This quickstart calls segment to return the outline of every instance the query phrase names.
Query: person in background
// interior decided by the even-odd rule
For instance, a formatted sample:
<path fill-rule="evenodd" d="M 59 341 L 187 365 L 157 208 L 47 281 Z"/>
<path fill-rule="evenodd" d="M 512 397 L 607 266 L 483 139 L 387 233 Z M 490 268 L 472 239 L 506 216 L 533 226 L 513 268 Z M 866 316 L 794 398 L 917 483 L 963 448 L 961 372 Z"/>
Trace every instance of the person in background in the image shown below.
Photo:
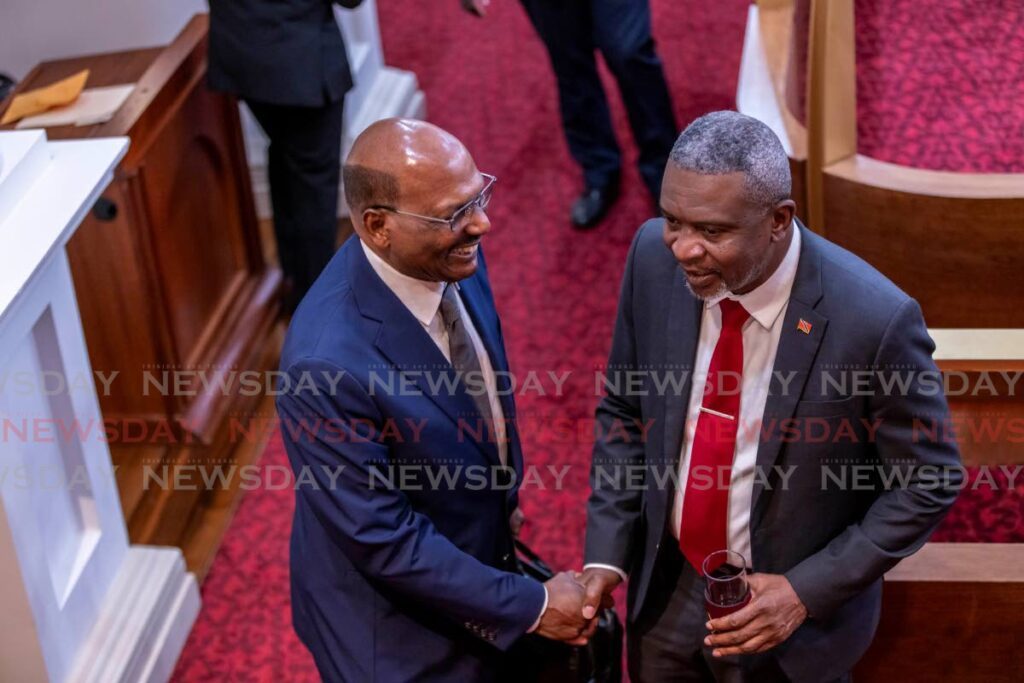
<path fill-rule="evenodd" d="M 245 102 L 270 140 L 268 151 L 268 172 L 277 250 L 285 282 L 282 307 L 290 315 L 334 253 L 336 244 L 339 173 L 344 97 L 353 84 L 343 39 L 334 16 L 334 3 L 350 9 L 359 6 L 360 0 L 210 0 L 208 84 L 212 89 L 232 94 Z"/>
<path fill-rule="evenodd" d="M 563 129 L 571 154 L 583 171 L 584 191 L 571 205 L 570 218 L 576 228 L 585 229 L 598 224 L 617 197 L 620 183 L 621 153 L 614 132 L 607 98 L 598 73 L 595 52 L 599 51 L 617 83 L 627 111 L 631 129 L 639 151 L 638 165 L 641 176 L 654 202 L 658 201 L 663 170 L 678 131 L 661 60 L 656 52 L 651 29 L 651 15 L 648 0 L 521 0 L 532 24 L 545 45 L 556 77 Z M 460 0 L 463 8 L 475 16 L 483 17 L 491 0 Z"/>

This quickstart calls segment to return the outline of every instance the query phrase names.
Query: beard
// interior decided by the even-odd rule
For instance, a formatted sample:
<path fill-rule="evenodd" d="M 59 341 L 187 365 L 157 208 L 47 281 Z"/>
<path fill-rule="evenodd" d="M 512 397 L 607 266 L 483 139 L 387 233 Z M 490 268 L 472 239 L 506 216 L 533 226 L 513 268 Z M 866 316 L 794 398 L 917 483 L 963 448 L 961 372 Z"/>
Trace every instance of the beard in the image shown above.
<path fill-rule="evenodd" d="M 687 278 L 684 278 L 685 283 L 688 290 L 694 297 L 702 301 L 714 299 L 729 292 L 724 280 L 719 279 L 718 286 L 713 290 L 703 293 L 696 291 L 692 286 Z"/>
<path fill-rule="evenodd" d="M 692 287 L 688 278 L 684 278 L 688 291 L 696 298 L 703 301 L 711 300 L 743 289 L 760 278 L 764 273 L 768 264 L 766 258 L 753 263 L 743 274 L 733 286 L 729 286 L 721 276 L 719 276 L 719 281 L 717 286 L 712 290 L 704 292 L 698 292 Z"/>

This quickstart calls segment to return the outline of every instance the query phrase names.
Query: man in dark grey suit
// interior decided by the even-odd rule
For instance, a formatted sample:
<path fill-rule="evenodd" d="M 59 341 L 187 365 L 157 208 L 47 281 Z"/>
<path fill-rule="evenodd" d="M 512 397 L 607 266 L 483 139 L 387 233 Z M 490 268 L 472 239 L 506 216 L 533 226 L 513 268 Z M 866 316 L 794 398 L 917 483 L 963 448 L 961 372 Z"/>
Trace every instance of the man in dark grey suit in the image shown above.
<path fill-rule="evenodd" d="M 928 439 L 915 425 L 930 425 L 949 416 L 945 398 L 935 386 L 934 348 L 917 303 L 861 259 L 807 230 L 795 220 L 788 160 L 777 138 L 766 125 L 735 112 L 716 112 L 696 120 L 677 140 L 666 170 L 661 197 L 663 219 L 647 222 L 637 234 L 628 257 L 609 362 L 607 392 L 596 410 L 602 433 L 625 436 L 598 441 L 594 449 L 583 576 L 589 592 L 585 617 L 628 575 L 630 673 L 633 681 L 843 681 L 870 643 L 879 618 L 882 574 L 924 544 L 956 497 L 962 478 L 956 444 Z M 731 549 L 745 558 L 752 598 L 739 612 L 709 622 L 705 609 L 701 558 L 718 549 Z M 624 374 L 643 370 L 644 385 L 623 381 Z"/>
<path fill-rule="evenodd" d="M 359 6 L 359 0 L 210 0 L 209 87 L 243 98 L 269 139 L 268 172 L 278 254 L 286 284 L 284 307 L 290 314 L 335 252 L 344 96 L 353 84 L 343 40 L 333 12 L 334 3 L 349 8 Z"/>

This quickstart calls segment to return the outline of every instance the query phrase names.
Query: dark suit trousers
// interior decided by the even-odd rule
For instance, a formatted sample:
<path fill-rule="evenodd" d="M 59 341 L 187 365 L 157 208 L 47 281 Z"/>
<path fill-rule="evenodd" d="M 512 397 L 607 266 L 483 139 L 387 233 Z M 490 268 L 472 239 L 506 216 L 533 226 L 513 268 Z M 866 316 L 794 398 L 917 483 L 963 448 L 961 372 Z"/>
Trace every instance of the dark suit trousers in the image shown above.
<path fill-rule="evenodd" d="M 621 92 L 633 134 L 640 151 L 638 165 L 645 184 L 656 198 L 660 193 L 661 177 L 677 132 L 667 85 L 651 32 L 650 8 L 647 0 L 521 0 L 531 21 L 547 48 L 557 81 L 563 127 L 571 154 L 583 169 L 587 187 L 602 187 L 617 180 L 621 163 L 621 154 L 614 133 L 607 99 L 597 71 L 595 50 L 600 51 Z"/>
<path fill-rule="evenodd" d="M 703 597 L 703 580 L 681 554 L 673 537 L 666 533 L 654 568 L 651 589 L 636 623 L 627 628 L 628 666 L 632 683 L 668 683 L 697 681 L 711 683 L 784 683 L 789 680 L 770 653 L 716 659 L 711 656 L 711 649 L 702 645 L 707 633 L 705 626 L 707 619 Z"/>
<path fill-rule="evenodd" d="M 270 140 L 268 155 L 268 172 L 278 254 L 284 276 L 291 284 L 291 291 L 285 301 L 286 308 L 294 308 L 334 254 L 337 231 L 337 217 L 340 152 L 343 112 L 343 100 L 318 107 L 302 107 L 278 105 L 245 100 Z"/>

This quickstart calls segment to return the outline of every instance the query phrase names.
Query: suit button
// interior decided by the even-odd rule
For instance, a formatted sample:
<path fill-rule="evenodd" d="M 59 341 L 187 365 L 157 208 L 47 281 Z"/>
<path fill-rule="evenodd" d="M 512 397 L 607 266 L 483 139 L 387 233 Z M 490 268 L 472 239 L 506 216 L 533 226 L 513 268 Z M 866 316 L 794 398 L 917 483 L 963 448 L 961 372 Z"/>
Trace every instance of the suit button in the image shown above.
<path fill-rule="evenodd" d="M 502 562 L 508 563 L 511 559 L 511 553 L 507 553 L 502 556 Z"/>

